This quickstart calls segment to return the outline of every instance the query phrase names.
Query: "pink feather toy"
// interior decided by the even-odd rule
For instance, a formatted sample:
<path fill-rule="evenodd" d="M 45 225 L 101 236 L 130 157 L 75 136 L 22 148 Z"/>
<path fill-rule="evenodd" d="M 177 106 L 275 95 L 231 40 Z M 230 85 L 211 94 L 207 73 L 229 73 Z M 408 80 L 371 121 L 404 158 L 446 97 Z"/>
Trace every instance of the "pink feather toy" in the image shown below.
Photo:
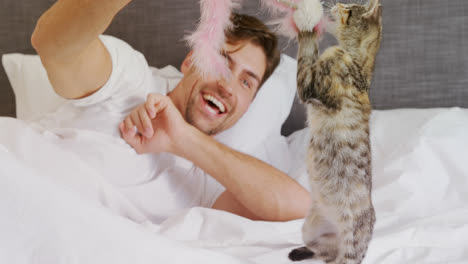
<path fill-rule="evenodd" d="M 225 44 L 225 30 L 232 26 L 230 16 L 233 9 L 241 6 L 241 0 L 200 0 L 201 16 L 197 29 L 190 35 L 185 38 L 193 51 L 192 61 L 203 78 L 207 76 L 222 77 L 229 80 L 231 74 L 225 59 L 220 53 Z M 297 36 L 298 30 L 294 22 L 293 15 L 298 3 L 302 0 L 261 0 L 262 7 L 268 10 L 273 15 L 280 17 L 273 22 L 277 25 L 276 31 L 280 34 L 292 39 Z M 320 22 L 314 29 L 321 33 L 324 31 L 326 21 L 323 17 Z"/>

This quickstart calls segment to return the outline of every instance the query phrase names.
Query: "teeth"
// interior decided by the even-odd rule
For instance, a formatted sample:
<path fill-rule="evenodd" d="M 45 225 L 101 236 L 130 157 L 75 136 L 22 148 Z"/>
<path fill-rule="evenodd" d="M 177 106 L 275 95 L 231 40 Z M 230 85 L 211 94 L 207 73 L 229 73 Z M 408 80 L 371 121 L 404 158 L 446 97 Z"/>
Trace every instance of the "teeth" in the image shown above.
<path fill-rule="evenodd" d="M 210 95 L 205 95 L 202 97 L 206 100 L 208 100 L 218 107 L 221 113 L 224 113 L 226 111 L 224 105 L 218 100 L 214 97 Z"/>

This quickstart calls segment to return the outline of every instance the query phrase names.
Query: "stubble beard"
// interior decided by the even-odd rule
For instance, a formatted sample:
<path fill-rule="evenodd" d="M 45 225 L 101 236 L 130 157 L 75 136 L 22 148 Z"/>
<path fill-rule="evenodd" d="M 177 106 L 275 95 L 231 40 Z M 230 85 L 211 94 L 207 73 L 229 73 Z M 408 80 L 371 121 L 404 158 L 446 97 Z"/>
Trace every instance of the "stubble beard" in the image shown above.
<path fill-rule="evenodd" d="M 215 135 L 219 133 L 224 129 L 221 128 L 221 124 L 216 127 L 212 128 L 204 129 L 196 125 L 195 121 L 195 117 L 193 109 L 195 105 L 195 99 L 191 99 L 193 100 L 189 100 L 189 101 L 186 108 L 185 115 L 186 122 L 195 127 L 204 133 L 210 136 Z"/>

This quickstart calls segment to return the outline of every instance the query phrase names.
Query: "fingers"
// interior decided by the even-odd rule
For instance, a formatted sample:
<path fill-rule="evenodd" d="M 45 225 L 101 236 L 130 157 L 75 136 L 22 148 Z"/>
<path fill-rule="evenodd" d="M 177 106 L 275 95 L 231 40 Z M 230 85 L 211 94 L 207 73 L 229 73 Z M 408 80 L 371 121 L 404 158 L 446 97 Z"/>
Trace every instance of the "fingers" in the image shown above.
<path fill-rule="evenodd" d="M 139 133 L 143 135 L 148 138 L 152 137 L 154 132 L 151 120 L 144 106 L 140 106 L 135 109 L 125 118 L 124 123 L 125 133 Z"/>
<path fill-rule="evenodd" d="M 145 106 L 147 112 L 150 118 L 153 119 L 156 117 L 156 109 L 154 105 L 155 104 L 154 99 L 150 99 L 150 96 L 148 96 L 148 100 L 146 101 Z"/>
<path fill-rule="evenodd" d="M 134 148 L 139 153 L 147 149 L 148 145 L 153 139 L 155 133 L 153 123 L 159 122 L 156 119 L 159 114 L 165 114 L 164 110 L 168 107 L 171 102 L 169 97 L 159 94 L 149 94 L 146 102 L 133 110 L 124 120 L 119 126 L 120 131 L 123 139 Z"/>
<path fill-rule="evenodd" d="M 139 129 L 137 125 L 137 127 L 142 134 L 148 138 L 151 138 L 153 135 L 153 128 L 151 120 L 149 115 L 145 108 L 146 107 L 140 107 L 138 110 L 138 111 L 140 122 L 141 127 Z"/>
<path fill-rule="evenodd" d="M 134 134 L 137 132 L 136 127 L 133 122 L 131 117 L 130 115 L 126 117 L 124 121 L 125 127 L 124 126 L 125 130 L 124 131 L 125 133 Z"/>
<path fill-rule="evenodd" d="M 130 115 L 126 117 L 124 121 L 119 124 L 119 129 L 123 138 L 128 142 L 129 139 L 133 139 L 136 135 L 137 137 L 137 129 L 132 120 L 131 116 Z"/>
<path fill-rule="evenodd" d="M 145 105 L 149 115 L 150 115 L 151 119 L 155 118 L 158 112 L 162 111 L 167 105 L 167 100 L 169 100 L 168 97 L 160 94 L 149 94 L 146 101 Z"/>
<path fill-rule="evenodd" d="M 137 153 L 141 153 L 142 145 L 142 137 L 140 134 L 136 133 L 136 129 L 129 129 L 131 130 L 126 129 L 126 126 L 125 121 L 119 124 L 119 129 L 121 133 L 122 138 L 130 145 L 135 149 Z"/>

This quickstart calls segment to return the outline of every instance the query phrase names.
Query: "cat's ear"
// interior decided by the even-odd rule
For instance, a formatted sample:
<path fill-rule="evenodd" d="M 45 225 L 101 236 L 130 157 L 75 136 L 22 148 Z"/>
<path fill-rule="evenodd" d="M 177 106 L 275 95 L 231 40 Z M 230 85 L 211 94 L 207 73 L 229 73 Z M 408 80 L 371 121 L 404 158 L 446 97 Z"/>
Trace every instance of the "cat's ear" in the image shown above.
<path fill-rule="evenodd" d="M 378 0 L 368 0 L 368 1 L 365 6 L 368 11 L 372 10 L 376 6 L 380 4 L 380 1 Z"/>
<path fill-rule="evenodd" d="M 368 4 L 367 5 L 367 10 L 368 10 L 363 16 L 364 18 L 377 20 L 381 18 L 382 14 L 382 7 L 380 4 L 380 0 L 369 0 Z"/>

